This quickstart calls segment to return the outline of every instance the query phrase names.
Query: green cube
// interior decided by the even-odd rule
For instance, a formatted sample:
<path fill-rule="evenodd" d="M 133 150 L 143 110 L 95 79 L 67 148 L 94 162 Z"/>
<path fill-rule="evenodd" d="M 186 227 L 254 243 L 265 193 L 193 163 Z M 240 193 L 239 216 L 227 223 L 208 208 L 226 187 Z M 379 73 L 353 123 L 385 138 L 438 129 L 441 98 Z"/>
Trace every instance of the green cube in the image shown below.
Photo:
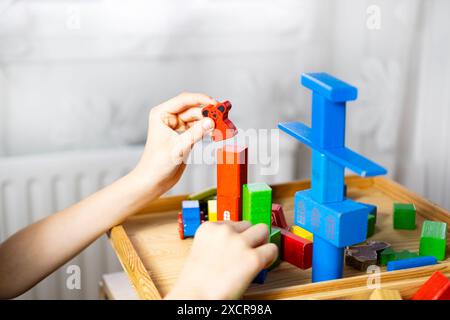
<path fill-rule="evenodd" d="M 243 184 L 243 220 L 247 220 L 253 224 L 262 223 L 266 224 L 270 233 L 271 229 L 272 199 L 272 190 L 267 184 L 263 183 L 254 183 L 250 184 Z"/>
<path fill-rule="evenodd" d="M 366 238 L 368 238 L 374 235 L 375 229 L 375 225 L 376 219 L 375 215 L 369 214 L 368 217 L 367 234 Z"/>
<path fill-rule="evenodd" d="M 280 264 L 281 260 L 281 231 L 279 228 L 275 227 L 273 227 L 269 237 L 269 241 L 270 243 L 274 243 L 278 248 L 278 255 L 276 260 L 272 263 L 268 269 L 271 270 L 278 266 Z"/>
<path fill-rule="evenodd" d="M 416 210 L 414 204 L 410 204 L 394 203 L 393 210 L 393 223 L 394 229 L 409 230 L 414 230 L 416 227 Z"/>
<path fill-rule="evenodd" d="M 445 260 L 446 246 L 447 224 L 443 222 L 432 221 L 426 220 L 423 224 L 421 233 L 419 254 L 422 256 L 434 256 L 438 260 Z"/>
<path fill-rule="evenodd" d="M 380 255 L 380 264 L 381 266 L 385 266 L 390 261 L 400 260 L 417 257 L 419 256 L 417 253 L 406 250 L 401 251 L 397 252 L 390 248 L 386 248 L 388 249 L 383 250 Z"/>

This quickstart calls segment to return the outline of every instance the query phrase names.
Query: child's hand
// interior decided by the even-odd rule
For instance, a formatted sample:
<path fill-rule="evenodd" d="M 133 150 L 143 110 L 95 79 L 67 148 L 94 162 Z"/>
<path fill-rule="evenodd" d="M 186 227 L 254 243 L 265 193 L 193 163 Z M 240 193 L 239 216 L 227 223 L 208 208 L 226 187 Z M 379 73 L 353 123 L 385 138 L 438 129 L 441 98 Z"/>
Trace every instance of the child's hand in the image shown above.
<path fill-rule="evenodd" d="M 188 93 L 184 93 L 175 97 L 152 109 L 149 116 L 149 125 L 147 141 L 144 153 L 138 165 L 133 173 L 140 178 L 144 178 L 146 183 L 158 189 L 159 193 L 162 194 L 171 188 L 180 178 L 186 166 L 185 162 L 193 145 L 214 129 L 214 123 L 211 119 L 203 117 L 201 113 L 202 106 L 218 103 L 213 99 L 203 94 Z"/>
<path fill-rule="evenodd" d="M 248 221 L 232 222 L 227 221 L 214 223 L 208 222 L 202 224 L 196 233 L 191 252 L 175 285 L 172 290 L 165 298 L 170 299 L 237 299 L 241 296 L 259 271 L 268 266 L 276 259 L 278 252 L 276 245 L 268 243 L 268 227 L 264 224 L 259 224 L 252 227 Z"/>

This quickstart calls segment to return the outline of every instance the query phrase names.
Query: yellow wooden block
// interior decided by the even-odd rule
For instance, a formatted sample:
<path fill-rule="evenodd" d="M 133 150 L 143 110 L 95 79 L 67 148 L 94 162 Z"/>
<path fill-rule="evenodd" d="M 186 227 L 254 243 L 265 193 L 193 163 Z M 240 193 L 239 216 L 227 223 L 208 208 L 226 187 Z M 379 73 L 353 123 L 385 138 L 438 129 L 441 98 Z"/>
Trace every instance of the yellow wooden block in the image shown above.
<path fill-rule="evenodd" d="M 217 220 L 217 200 L 208 200 L 208 220 L 211 222 L 216 222 Z"/>
<path fill-rule="evenodd" d="M 313 234 L 306 230 L 298 226 L 293 225 L 290 229 L 291 232 L 302 238 L 306 239 L 310 241 L 313 241 Z"/>
<path fill-rule="evenodd" d="M 400 292 L 397 290 L 379 289 L 375 289 L 370 296 L 370 300 L 402 300 L 402 298 Z"/>

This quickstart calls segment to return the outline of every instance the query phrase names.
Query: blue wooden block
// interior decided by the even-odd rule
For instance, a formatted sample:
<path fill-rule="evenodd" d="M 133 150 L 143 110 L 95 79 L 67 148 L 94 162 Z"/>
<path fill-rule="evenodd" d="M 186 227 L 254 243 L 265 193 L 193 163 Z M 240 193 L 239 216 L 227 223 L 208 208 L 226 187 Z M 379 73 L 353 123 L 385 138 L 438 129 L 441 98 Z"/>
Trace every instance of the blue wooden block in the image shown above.
<path fill-rule="evenodd" d="M 388 172 L 384 168 L 364 157 L 345 147 L 330 149 L 325 149 L 318 146 L 313 140 L 311 128 L 299 122 L 287 122 L 283 123 L 279 123 L 278 128 L 313 149 L 318 151 L 337 163 L 342 166 L 348 168 L 360 176 L 366 176 L 366 177 L 386 174 Z"/>
<path fill-rule="evenodd" d="M 306 87 L 326 98 L 334 102 L 339 102 L 355 100 L 357 97 L 357 88 L 338 79 L 326 73 L 303 73 L 300 80 L 301 84 Z"/>
<path fill-rule="evenodd" d="M 366 239 L 369 208 L 352 200 L 348 199 L 341 202 L 322 204 L 317 202 L 312 199 L 310 190 L 306 190 L 295 193 L 294 223 L 299 226 L 318 236 L 328 241 L 335 246 L 340 248 L 362 242 Z"/>
<path fill-rule="evenodd" d="M 200 204 L 198 200 L 183 200 L 182 203 L 182 213 L 184 232 L 184 237 L 193 237 L 196 231 L 201 223 Z"/>
<path fill-rule="evenodd" d="M 344 200 L 344 168 L 335 162 L 330 160 L 324 155 L 317 151 L 313 150 L 312 155 L 312 165 L 311 188 L 311 195 L 314 200 L 321 203 L 338 202 Z"/>
<path fill-rule="evenodd" d="M 264 284 L 265 281 L 267 277 L 268 271 L 268 269 L 262 269 L 253 280 L 252 283 L 263 284 Z"/>
<path fill-rule="evenodd" d="M 418 267 L 437 264 L 437 259 L 433 256 L 420 256 L 422 257 L 418 257 L 400 260 L 390 261 L 387 264 L 387 271 L 392 271 L 405 269 Z"/>
<path fill-rule="evenodd" d="M 342 247 L 340 248 L 335 246 L 328 241 L 314 234 L 313 252 L 312 265 L 312 282 L 317 282 L 331 280 L 341 278 L 343 273 L 344 257 L 344 248 Z"/>

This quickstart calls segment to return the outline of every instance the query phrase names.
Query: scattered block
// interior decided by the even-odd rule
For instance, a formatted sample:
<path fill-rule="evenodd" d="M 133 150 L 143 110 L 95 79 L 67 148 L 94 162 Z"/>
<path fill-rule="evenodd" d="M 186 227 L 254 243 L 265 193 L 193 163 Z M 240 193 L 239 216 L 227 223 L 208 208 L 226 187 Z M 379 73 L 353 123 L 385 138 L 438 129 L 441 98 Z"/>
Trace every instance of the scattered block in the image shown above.
<path fill-rule="evenodd" d="M 242 204 L 241 197 L 223 196 L 218 195 L 217 198 L 217 220 L 220 221 L 226 220 L 237 221 L 241 221 Z"/>
<path fill-rule="evenodd" d="M 215 124 L 215 128 L 213 132 L 212 137 L 214 141 L 220 141 L 225 140 L 231 138 L 237 134 L 237 130 L 234 124 L 228 118 L 228 114 L 232 107 L 231 103 L 228 101 L 224 101 L 218 103 L 214 105 L 208 105 L 202 109 L 202 113 L 204 117 L 208 117 L 213 120 Z"/>
<path fill-rule="evenodd" d="M 188 195 L 187 199 L 190 200 L 206 201 L 211 199 L 215 197 L 217 194 L 217 188 L 215 187 L 212 187 L 205 189 L 195 193 Z"/>
<path fill-rule="evenodd" d="M 182 217 L 182 213 L 180 212 L 179 212 L 177 217 L 178 227 L 179 236 L 181 240 L 185 239 L 184 234 L 184 226 Z"/>
<path fill-rule="evenodd" d="M 388 261 L 386 270 L 389 271 L 401 270 L 404 269 L 420 267 L 424 266 L 437 264 L 437 260 L 435 257 L 431 256 L 424 256 L 422 257 L 417 257 L 406 259 L 392 261 Z"/>
<path fill-rule="evenodd" d="M 269 271 L 273 269 L 279 265 L 281 261 L 281 252 L 282 248 L 281 243 L 281 232 L 279 228 L 275 227 L 273 227 L 269 236 L 269 242 L 275 244 L 278 248 L 278 256 L 276 260 L 272 263 L 268 269 Z"/>
<path fill-rule="evenodd" d="M 393 208 L 393 225 L 394 229 L 407 230 L 414 230 L 416 227 L 416 210 L 414 204 L 408 203 L 409 204 L 399 203 L 394 203 Z"/>
<path fill-rule="evenodd" d="M 369 214 L 368 217 L 367 234 L 366 238 L 367 237 L 368 238 L 374 235 L 375 229 L 375 216 L 371 214 Z"/>
<path fill-rule="evenodd" d="M 254 183 L 250 184 L 243 185 L 243 213 L 242 218 L 252 223 L 252 224 L 263 223 L 267 225 L 270 233 L 271 227 L 272 205 L 272 189 L 265 183 Z"/>
<path fill-rule="evenodd" d="M 196 231 L 200 225 L 202 220 L 202 214 L 200 209 L 200 205 L 199 201 L 195 200 L 183 200 L 182 203 L 182 212 L 183 232 L 184 238 L 190 237 L 194 236 Z"/>
<path fill-rule="evenodd" d="M 346 249 L 345 254 L 345 261 L 346 265 L 352 266 L 354 268 L 361 271 L 366 271 L 369 266 L 378 264 L 380 260 L 380 256 L 383 251 L 390 247 L 389 243 L 378 241 L 369 241 L 366 245 L 352 246 Z"/>
<path fill-rule="evenodd" d="M 447 224 L 443 222 L 425 220 L 422 227 L 420 242 L 420 246 L 419 255 L 424 256 L 434 256 L 438 260 L 445 260 L 446 248 Z"/>
<path fill-rule="evenodd" d="M 217 200 L 208 200 L 208 221 L 212 222 L 216 222 L 217 220 Z"/>
<path fill-rule="evenodd" d="M 313 243 L 310 241 L 302 238 L 284 229 L 280 229 L 281 233 L 282 251 L 282 260 L 294 265 L 302 269 L 309 269 L 312 265 L 312 255 Z"/>
<path fill-rule="evenodd" d="M 421 287 L 413 296 L 411 299 L 414 300 L 450 300 L 450 280 L 446 277 L 439 271 L 435 271 L 432 275 Z"/>
<path fill-rule="evenodd" d="M 397 252 L 390 248 L 388 248 L 381 252 L 380 257 L 380 265 L 383 266 L 387 265 L 388 262 L 393 261 L 405 259 L 414 258 L 419 256 L 417 253 L 408 251 L 408 250 L 399 251 Z"/>
<path fill-rule="evenodd" d="M 397 290 L 379 289 L 375 289 L 372 294 L 371 294 L 369 299 L 372 300 L 402 300 L 402 298 L 400 292 Z"/>
<path fill-rule="evenodd" d="M 313 234 L 306 230 L 298 226 L 292 226 L 289 231 L 300 237 L 306 239 L 310 241 L 313 241 Z"/>
<path fill-rule="evenodd" d="M 272 205 L 272 226 L 274 226 L 288 230 L 289 228 L 286 222 L 286 221 L 282 206 L 280 204 L 274 203 Z"/>
<path fill-rule="evenodd" d="M 263 284 L 264 284 L 265 281 L 267 277 L 268 271 L 268 269 L 262 269 L 257 275 L 252 282 L 252 283 Z"/>

